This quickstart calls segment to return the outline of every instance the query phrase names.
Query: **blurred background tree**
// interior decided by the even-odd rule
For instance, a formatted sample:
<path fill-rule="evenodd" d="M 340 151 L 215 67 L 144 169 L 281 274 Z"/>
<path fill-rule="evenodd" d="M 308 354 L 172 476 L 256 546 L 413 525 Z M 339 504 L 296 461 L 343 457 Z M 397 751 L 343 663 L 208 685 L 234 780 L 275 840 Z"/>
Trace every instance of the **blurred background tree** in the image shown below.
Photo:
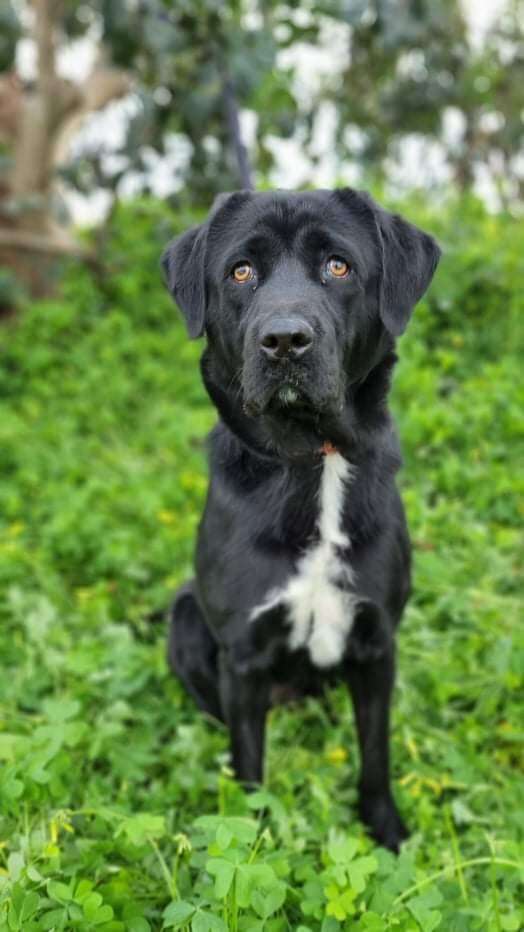
<path fill-rule="evenodd" d="M 125 189 L 126 180 L 138 178 L 141 191 L 154 189 L 154 167 L 169 159 L 174 178 L 170 193 L 177 202 L 189 197 L 192 207 L 206 206 L 217 191 L 271 181 L 279 141 L 298 140 L 311 166 L 322 160 L 318 120 L 331 113 L 332 166 L 342 180 L 351 168 L 356 177 L 395 178 L 394 166 L 411 158 L 406 146 L 415 141 L 433 145 L 450 181 L 467 191 L 482 177 L 489 178 L 499 207 L 506 207 L 523 193 L 524 159 L 521 148 L 524 89 L 523 0 L 508 0 L 482 43 L 474 42 L 459 0 L 373 0 L 308 0 L 286 3 L 265 0 L 4 0 L 0 14 L 0 258 L 33 293 L 46 292 L 55 256 L 65 253 L 89 256 L 72 231 L 67 192 L 110 192 L 112 200 Z M 121 97 L 129 106 L 116 117 L 103 143 L 89 138 L 92 115 Z M 65 51 L 73 55 L 80 41 L 90 50 L 90 73 L 65 76 L 61 63 Z M 316 82 L 299 87 L 305 73 L 314 71 L 319 49 L 330 63 Z M 30 78 L 20 66 L 24 46 L 36 59 Z M 338 54 L 331 56 L 330 40 L 337 38 Z"/>
<path fill-rule="evenodd" d="M 482 47 L 474 47 L 461 3 L 454 0 L 420 0 L 416 2 L 396 3 L 380 0 L 372 4 L 358 1 L 339 4 L 352 31 L 346 67 L 332 89 L 337 107 L 337 144 L 342 157 L 353 158 L 351 127 L 362 135 L 358 155 L 363 162 L 384 174 L 388 158 L 407 135 L 415 133 L 444 145 L 452 180 L 463 192 L 473 185 L 477 169 L 486 168 L 496 185 L 502 206 L 522 194 L 524 179 L 522 140 L 524 97 L 524 46 L 523 42 L 524 4 L 519 0 L 512 0 L 495 19 Z M 459 140 L 452 142 L 446 138 L 444 123 L 450 107 L 461 125 Z"/>
<path fill-rule="evenodd" d="M 277 47 L 271 30 L 271 4 L 264 4 L 264 15 L 250 27 L 242 2 L 223 5 L 219 0 L 202 0 L 173 3 L 159 1 L 97 0 L 92 3 L 34 0 L 26 5 L 8 3 L 2 8 L 0 58 L 0 143 L 2 147 L 0 222 L 0 260 L 12 266 L 36 294 L 48 286 L 46 256 L 83 251 L 71 234 L 57 193 L 56 180 L 85 193 L 104 187 L 114 191 L 125 174 L 144 170 L 150 150 L 163 154 L 169 134 L 178 136 L 182 161 L 185 165 L 184 179 L 196 204 L 207 202 L 218 189 L 251 185 L 251 168 L 239 126 L 239 105 L 261 110 L 260 132 L 292 133 L 294 100 L 285 87 L 284 76 L 272 74 Z M 126 123 L 121 145 L 87 147 L 78 155 L 71 154 L 71 141 L 90 115 L 130 92 L 136 105 Z M 66 80 L 59 72 L 60 51 L 81 37 L 92 42 L 94 66 L 84 81 Z M 32 41 L 36 54 L 35 80 L 25 81 L 16 68 L 17 44 L 23 35 Z"/>

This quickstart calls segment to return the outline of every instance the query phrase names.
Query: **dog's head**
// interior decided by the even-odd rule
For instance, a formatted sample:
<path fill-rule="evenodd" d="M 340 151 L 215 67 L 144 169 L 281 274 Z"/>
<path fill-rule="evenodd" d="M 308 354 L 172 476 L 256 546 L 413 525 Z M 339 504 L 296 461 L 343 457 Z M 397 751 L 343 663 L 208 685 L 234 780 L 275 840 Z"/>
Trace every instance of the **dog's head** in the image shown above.
<path fill-rule="evenodd" d="M 412 309 L 429 285 L 439 258 L 439 249 L 433 238 L 403 219 L 380 208 L 367 194 L 347 189 L 337 191 L 242 193 L 219 196 L 206 222 L 186 232 L 169 245 L 162 259 L 168 287 L 183 312 L 191 338 L 207 334 L 208 346 L 204 359 L 204 374 L 209 392 L 223 415 L 241 434 L 291 459 L 313 453 L 343 419 L 350 395 L 393 348 L 395 338 L 406 328 Z"/>

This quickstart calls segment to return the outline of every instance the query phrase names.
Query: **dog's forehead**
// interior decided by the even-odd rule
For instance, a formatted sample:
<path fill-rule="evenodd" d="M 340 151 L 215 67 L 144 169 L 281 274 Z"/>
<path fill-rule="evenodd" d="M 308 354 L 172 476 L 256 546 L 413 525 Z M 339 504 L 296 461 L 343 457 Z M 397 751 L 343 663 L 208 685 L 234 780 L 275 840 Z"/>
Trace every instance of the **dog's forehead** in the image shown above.
<path fill-rule="evenodd" d="M 369 226 L 363 222 L 362 214 L 354 213 L 345 206 L 336 191 L 319 189 L 305 192 L 277 191 L 265 192 L 248 192 L 242 197 L 235 193 L 228 199 L 222 200 L 218 209 L 211 215 L 209 223 L 210 240 L 223 246 L 225 239 L 238 244 L 255 233 L 283 239 L 287 243 L 293 242 L 304 228 L 359 242 L 362 248 L 362 239 L 371 241 Z"/>

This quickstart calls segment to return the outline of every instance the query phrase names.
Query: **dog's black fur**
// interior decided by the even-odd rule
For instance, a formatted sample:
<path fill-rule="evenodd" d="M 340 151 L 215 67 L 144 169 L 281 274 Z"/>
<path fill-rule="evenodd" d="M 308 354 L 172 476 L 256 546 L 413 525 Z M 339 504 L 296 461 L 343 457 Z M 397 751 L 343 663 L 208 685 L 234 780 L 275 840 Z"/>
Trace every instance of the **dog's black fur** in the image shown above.
<path fill-rule="evenodd" d="M 394 678 L 394 635 L 410 588 L 410 549 L 403 508 L 393 479 L 401 461 L 396 434 L 386 404 L 395 354 L 395 340 L 405 328 L 413 308 L 432 278 L 440 253 L 433 239 L 406 221 L 381 209 L 367 194 L 348 190 L 303 192 L 236 193 L 219 197 L 207 221 L 169 244 L 163 260 L 168 287 L 181 308 L 191 337 L 208 336 L 201 364 L 205 386 L 220 416 L 210 438 L 211 481 L 198 539 L 195 578 L 179 591 L 172 610 L 169 649 L 170 664 L 201 708 L 230 726 L 233 765 L 239 779 L 251 783 L 262 780 L 265 720 L 273 695 L 284 690 L 296 695 L 320 692 L 326 683 L 343 678 L 351 690 L 361 752 L 360 815 L 378 841 L 396 851 L 406 832 L 390 790 L 388 753 L 389 707 Z M 284 606 L 276 604 L 250 622 L 251 612 L 292 577 L 301 556 L 318 536 L 318 493 L 326 441 L 352 465 L 352 480 L 345 488 L 341 525 L 351 544 L 337 558 L 350 562 L 358 606 L 340 662 L 326 669 L 314 665 L 306 648 L 288 648 L 289 621 Z M 297 346 L 275 357 L 279 331 L 288 329 Z M 335 279 L 328 260 L 335 255 L 349 264 L 350 274 Z M 252 278 L 239 284 L 231 273 L 238 264 L 251 264 Z"/>

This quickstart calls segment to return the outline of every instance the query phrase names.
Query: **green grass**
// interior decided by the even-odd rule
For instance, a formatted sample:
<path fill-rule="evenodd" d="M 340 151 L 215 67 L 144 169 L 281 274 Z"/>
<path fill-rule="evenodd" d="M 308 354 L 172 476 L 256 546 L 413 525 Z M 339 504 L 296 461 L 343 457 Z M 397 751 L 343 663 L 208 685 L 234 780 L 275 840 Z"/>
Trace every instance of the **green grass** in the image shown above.
<path fill-rule="evenodd" d="M 226 930 L 423 930 L 511 932 L 524 928 L 523 642 L 518 567 L 522 501 L 522 341 L 524 235 L 521 223 L 486 217 L 475 204 L 452 204 L 430 218 L 414 203 L 408 210 L 438 232 L 448 252 L 430 296 L 418 309 L 402 345 L 393 398 L 407 459 L 401 480 L 415 547 L 415 590 L 401 630 L 392 742 L 396 796 L 413 834 L 398 859 L 371 844 L 354 814 L 357 750 L 348 697 L 341 687 L 326 700 L 271 713 L 266 788 L 246 797 L 227 772 L 227 734 L 201 716 L 165 667 L 165 626 L 145 620 L 191 572 L 192 547 L 207 480 L 202 438 L 215 419 L 199 381 L 197 362 L 201 346 L 189 343 L 158 278 L 158 254 L 173 229 L 187 225 L 188 217 L 170 218 L 159 204 L 144 202 L 120 211 L 101 247 L 105 270 L 95 279 L 80 268 L 68 272 L 60 299 L 36 304 L 0 330 L 0 652 L 0 930 Z"/>

